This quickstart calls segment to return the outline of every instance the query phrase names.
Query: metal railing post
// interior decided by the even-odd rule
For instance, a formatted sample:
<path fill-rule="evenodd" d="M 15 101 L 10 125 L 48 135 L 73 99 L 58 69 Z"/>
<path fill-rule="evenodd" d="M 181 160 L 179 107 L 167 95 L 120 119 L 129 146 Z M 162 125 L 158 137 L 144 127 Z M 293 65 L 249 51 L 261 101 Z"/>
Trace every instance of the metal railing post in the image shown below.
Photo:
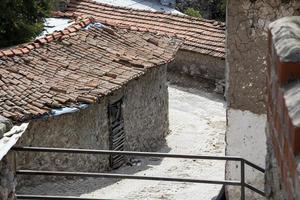
<path fill-rule="evenodd" d="M 241 200 L 245 200 L 245 161 L 243 158 L 241 161 Z"/>

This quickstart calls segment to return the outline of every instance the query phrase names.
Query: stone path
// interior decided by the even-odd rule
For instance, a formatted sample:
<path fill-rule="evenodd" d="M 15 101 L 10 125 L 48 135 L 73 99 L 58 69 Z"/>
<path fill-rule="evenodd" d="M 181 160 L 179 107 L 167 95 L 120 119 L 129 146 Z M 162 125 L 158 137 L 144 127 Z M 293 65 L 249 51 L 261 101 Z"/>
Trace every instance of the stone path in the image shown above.
<path fill-rule="evenodd" d="M 187 91 L 181 88 L 170 86 L 169 91 L 170 99 L 169 103 L 170 111 L 170 126 L 171 132 L 167 139 L 167 144 L 159 152 L 194 154 L 224 155 L 225 149 L 224 135 L 225 133 L 225 110 L 223 100 L 212 94 L 195 90 L 191 90 Z M 122 180 L 100 179 L 89 178 L 85 179 L 77 179 L 55 183 L 45 183 L 36 187 L 29 187 L 23 188 L 18 192 L 25 194 L 31 193 L 38 194 L 61 195 L 73 195 L 85 197 L 89 197 L 115 199 L 149 200 L 162 199 L 179 200 L 183 199 L 188 200 L 209 200 L 218 194 L 221 186 L 203 184 L 181 183 L 174 183 L 158 181 Z M 126 173 L 130 174 L 190 178 L 199 178 L 221 180 L 224 178 L 224 161 L 218 161 L 189 160 L 183 159 L 165 159 L 150 158 L 146 159 L 136 159 L 135 165 L 131 166 L 126 166 L 114 172 L 117 173 Z"/>

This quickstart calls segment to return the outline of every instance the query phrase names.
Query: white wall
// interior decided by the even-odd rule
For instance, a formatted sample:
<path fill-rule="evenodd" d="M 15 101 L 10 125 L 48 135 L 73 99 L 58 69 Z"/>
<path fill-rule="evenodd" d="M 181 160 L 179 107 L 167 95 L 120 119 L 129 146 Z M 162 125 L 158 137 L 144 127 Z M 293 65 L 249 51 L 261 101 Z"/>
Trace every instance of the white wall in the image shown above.
<path fill-rule="evenodd" d="M 265 168 L 266 144 L 265 128 L 266 122 L 266 115 L 261 115 L 255 114 L 249 111 L 243 111 L 229 108 L 227 111 L 227 119 L 226 142 L 227 142 L 226 153 L 227 156 L 240 156 L 264 168 Z M 264 175 L 249 167 L 246 167 L 246 182 L 254 185 L 258 188 L 262 190 L 264 189 Z M 228 162 L 226 168 L 226 178 L 229 180 L 240 180 L 240 167 L 238 162 Z M 229 199 L 235 200 L 240 198 L 240 187 L 228 187 L 228 195 Z M 259 195 L 247 192 L 247 199 L 255 200 L 256 199 L 261 199 Z"/>

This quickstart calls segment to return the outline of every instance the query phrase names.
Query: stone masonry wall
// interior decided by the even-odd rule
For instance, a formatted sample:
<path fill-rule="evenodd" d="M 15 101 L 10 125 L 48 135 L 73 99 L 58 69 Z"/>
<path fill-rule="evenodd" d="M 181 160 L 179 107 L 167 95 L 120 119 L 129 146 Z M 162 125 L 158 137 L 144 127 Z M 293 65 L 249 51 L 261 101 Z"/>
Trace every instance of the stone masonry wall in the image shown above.
<path fill-rule="evenodd" d="M 225 79 L 225 60 L 218 58 L 189 51 L 181 50 L 179 50 L 176 55 L 175 59 L 168 67 L 168 71 L 173 72 L 175 72 L 191 76 L 196 78 L 199 77 L 212 80 L 214 81 L 223 80 Z"/>
<path fill-rule="evenodd" d="M 153 151 L 162 145 L 168 132 L 168 94 L 166 82 L 166 76 L 167 66 L 153 69 L 137 79 L 130 82 L 124 87 L 108 97 L 103 98 L 99 104 L 91 105 L 87 108 L 71 114 L 67 114 L 47 119 L 42 119 L 31 122 L 18 145 L 23 145 L 51 147 L 76 148 L 99 149 L 109 149 L 109 143 L 108 113 L 107 106 L 123 97 L 123 106 L 124 126 L 126 137 L 125 145 L 127 150 L 146 151 Z M 60 154 L 38 153 L 18 153 L 17 158 L 17 163 L 19 168 L 30 169 L 69 171 L 83 171 L 96 172 L 109 170 L 109 157 L 106 155 L 82 155 Z M 27 179 L 25 176 L 18 179 L 19 186 L 35 183 L 36 184 L 44 180 L 39 177 Z"/>
<path fill-rule="evenodd" d="M 300 17 L 295 18 L 290 17 L 278 20 L 270 26 L 270 32 L 267 81 L 268 95 L 267 112 L 268 120 L 266 132 L 268 139 L 268 152 L 266 162 L 266 191 L 268 199 L 288 199 L 286 200 L 300 199 L 300 170 L 297 171 L 297 161 L 296 157 L 300 155 L 300 131 L 299 116 L 300 104 L 299 106 L 300 96 L 299 92 L 300 86 L 299 82 L 300 74 Z"/>
<path fill-rule="evenodd" d="M 272 0 L 268 1 L 258 0 L 228 0 L 227 17 L 227 98 L 229 107 L 242 110 L 248 110 L 256 114 L 266 113 L 265 103 L 266 97 L 266 89 L 265 85 L 266 77 L 267 36 L 267 27 L 270 22 L 283 16 L 287 16 L 300 14 L 300 1 L 294 0 Z"/>
<path fill-rule="evenodd" d="M 153 151 L 160 147 L 165 141 L 165 137 L 169 132 L 168 109 L 168 98 L 167 77 L 167 66 L 163 66 L 156 69 L 152 69 L 145 75 L 136 80 L 129 83 L 125 90 L 124 103 L 124 114 L 126 138 L 128 150 L 139 151 Z"/>
<path fill-rule="evenodd" d="M 12 153 L 8 153 L 0 162 L 0 200 L 14 200 L 16 199 L 15 195 L 15 191 L 16 181 L 15 171 L 14 154 Z"/>
<path fill-rule="evenodd" d="M 53 117 L 46 119 L 42 119 L 31 121 L 27 130 L 19 141 L 17 145 L 24 146 L 54 147 L 61 148 L 75 148 L 98 149 L 108 149 L 109 147 L 108 119 L 107 114 L 107 99 L 103 99 L 100 104 L 95 105 L 91 105 L 87 108 L 74 113 Z M 47 153 L 37 153 L 19 152 L 16 157 L 18 169 L 25 169 L 71 171 L 81 171 L 98 172 L 108 169 L 109 165 L 109 160 L 107 155 L 83 155 Z M 45 177 L 38 176 L 32 177 L 22 176 L 18 176 L 18 186 L 30 184 L 39 184 Z M 51 178 L 47 177 L 47 180 L 52 180 Z"/>

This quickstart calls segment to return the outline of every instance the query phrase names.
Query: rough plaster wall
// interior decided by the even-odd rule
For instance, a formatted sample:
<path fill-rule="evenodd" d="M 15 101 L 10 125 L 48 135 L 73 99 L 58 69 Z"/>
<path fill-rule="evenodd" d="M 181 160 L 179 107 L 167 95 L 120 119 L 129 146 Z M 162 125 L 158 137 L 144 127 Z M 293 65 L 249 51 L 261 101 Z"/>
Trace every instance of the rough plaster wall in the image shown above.
<path fill-rule="evenodd" d="M 16 184 L 15 171 L 14 154 L 12 153 L 8 153 L 0 162 L 0 200 L 12 200 L 16 199 L 15 194 L 15 188 Z"/>
<path fill-rule="evenodd" d="M 262 0 L 228 0 L 227 17 L 227 86 L 227 98 L 229 106 L 236 109 L 247 110 L 257 114 L 265 113 L 265 96 L 266 92 L 265 83 L 266 64 L 267 44 L 267 27 L 270 22 L 283 16 L 296 15 L 300 13 L 300 1 L 294 0 L 270 0 L 266 1 Z"/>
<path fill-rule="evenodd" d="M 232 109 L 227 110 L 227 131 L 226 140 L 227 144 L 226 151 L 226 155 L 231 156 L 240 156 L 264 168 L 265 164 L 266 146 L 265 127 L 266 119 L 266 115 L 260 115 L 252 113 L 248 111 L 244 111 Z M 264 189 L 264 175 L 251 168 L 247 167 L 246 170 L 246 182 L 252 184 L 262 190 Z M 227 162 L 226 167 L 226 178 L 229 180 L 240 180 L 240 167 L 238 163 L 234 162 Z M 229 198 L 234 200 L 240 198 L 240 187 L 228 187 L 227 194 Z M 260 196 L 256 195 L 247 191 L 247 199 L 259 199 Z"/>
<path fill-rule="evenodd" d="M 179 50 L 176 55 L 175 59 L 168 67 L 168 71 L 173 72 L 180 72 L 178 73 L 189 75 L 193 77 L 198 77 L 210 79 L 215 80 L 221 80 L 225 79 L 225 60 L 218 58 L 189 51 L 181 50 Z"/>
<path fill-rule="evenodd" d="M 137 151 L 153 151 L 162 145 L 165 141 L 165 137 L 168 133 L 169 129 L 168 112 L 168 93 L 166 81 L 167 81 L 167 66 L 162 66 L 162 67 L 153 69 L 145 75 L 136 80 L 129 83 L 125 91 L 124 104 L 124 116 L 126 137 L 127 145 L 127 149 Z"/>
<path fill-rule="evenodd" d="M 259 115 L 266 113 L 265 103 L 266 95 L 265 79 L 266 75 L 266 58 L 268 46 L 267 39 L 267 29 L 270 22 L 283 16 L 300 14 L 300 1 L 294 0 L 228 0 L 227 5 L 227 32 L 226 75 L 227 89 L 226 94 L 228 105 L 227 117 L 228 125 L 226 133 L 227 141 L 226 155 L 235 155 L 247 158 L 251 161 L 262 166 L 264 165 L 265 155 L 266 150 L 264 125 L 266 120 L 264 115 Z M 228 178 L 233 177 L 239 177 L 234 164 L 228 163 L 226 170 L 226 175 Z M 264 180 L 257 178 L 255 173 L 249 172 L 250 182 L 256 182 L 263 188 Z M 231 199 L 236 199 L 239 192 L 238 188 L 230 188 L 227 193 Z M 255 197 L 249 197 L 249 199 L 255 199 Z"/>
<path fill-rule="evenodd" d="M 89 106 L 88 108 L 75 113 L 62 115 L 57 117 L 32 121 L 18 144 L 26 146 L 29 145 L 33 146 L 52 147 L 75 148 L 102 149 L 108 149 L 108 129 L 107 106 L 107 100 L 103 98 L 103 101 L 99 104 Z M 27 169 L 52 170 L 81 171 L 99 172 L 108 168 L 109 164 L 107 155 L 82 155 L 39 153 L 29 153 L 18 153 L 17 158 L 17 167 Z M 24 176 L 18 178 L 18 185 L 27 184 L 26 181 L 28 177 Z M 30 178 L 29 183 L 35 182 L 36 185 L 40 180 L 40 177 L 35 177 L 34 179 Z"/>

